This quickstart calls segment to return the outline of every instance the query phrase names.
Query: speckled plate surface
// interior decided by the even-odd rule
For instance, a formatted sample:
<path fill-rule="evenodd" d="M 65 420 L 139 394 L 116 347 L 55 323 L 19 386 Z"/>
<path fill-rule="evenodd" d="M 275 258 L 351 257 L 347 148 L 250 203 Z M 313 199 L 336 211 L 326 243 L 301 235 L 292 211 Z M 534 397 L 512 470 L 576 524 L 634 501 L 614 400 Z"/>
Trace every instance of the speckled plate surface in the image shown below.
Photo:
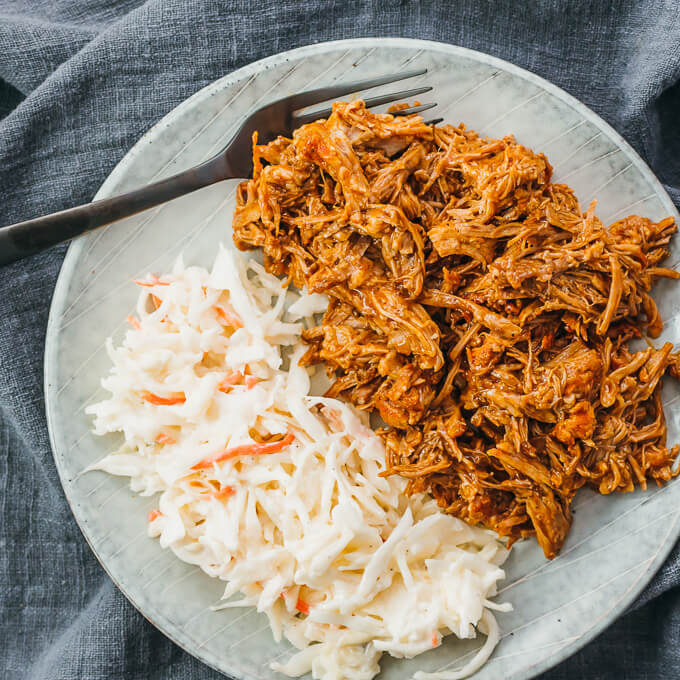
<path fill-rule="evenodd" d="M 182 563 L 146 535 L 146 516 L 154 499 L 134 498 L 123 479 L 81 471 L 116 445 L 116 439 L 92 437 L 84 407 L 104 397 L 98 381 L 110 366 L 103 345 L 108 335 L 119 341 L 138 292 L 130 280 L 147 272 L 166 270 L 181 251 L 187 263 L 211 264 L 219 241 L 229 244 L 235 182 L 227 181 L 75 240 L 68 251 L 54 295 L 48 329 L 45 362 L 47 412 L 54 455 L 65 491 L 84 536 L 114 581 L 141 612 L 182 647 L 213 667 L 240 679 L 275 678 L 268 664 L 292 653 L 289 644 L 274 644 L 264 616 L 249 610 L 209 610 L 220 597 L 223 584 Z M 649 169 L 619 135 L 583 105 L 553 85 L 510 64 L 476 52 L 437 43 L 400 39 L 369 39 L 318 44 L 281 54 L 245 67 L 203 89 L 170 113 L 138 142 L 107 179 L 96 197 L 104 197 L 137 187 L 207 159 L 224 145 L 244 117 L 266 102 L 305 89 L 402 70 L 427 66 L 427 75 L 407 81 L 409 87 L 433 84 L 432 99 L 440 104 L 427 115 L 465 123 L 482 133 L 498 137 L 512 132 L 520 142 L 546 153 L 555 167 L 555 178 L 574 187 L 583 205 L 598 196 L 597 213 L 606 223 L 633 211 L 657 219 L 678 213 Z M 605 498 L 585 490 L 577 496 L 573 529 L 559 558 L 547 563 L 533 540 L 514 547 L 500 599 L 512 602 L 515 611 L 497 616 L 504 636 L 478 679 L 528 679 L 565 658 L 590 640 L 627 607 L 662 563 L 679 533 L 680 485 L 676 482 L 663 488 Z M 384 658 L 382 678 L 409 678 L 415 670 L 455 669 L 479 647 L 481 640 L 462 642 L 450 636 L 444 645 L 409 662 Z M 667 327 L 661 340 L 679 340 L 678 294 L 662 282 L 655 293 Z M 670 442 L 680 440 L 679 417 L 672 404 L 680 403 L 680 389 L 669 381 L 665 388 Z M 675 241 L 670 265 L 679 263 L 680 242 Z"/>

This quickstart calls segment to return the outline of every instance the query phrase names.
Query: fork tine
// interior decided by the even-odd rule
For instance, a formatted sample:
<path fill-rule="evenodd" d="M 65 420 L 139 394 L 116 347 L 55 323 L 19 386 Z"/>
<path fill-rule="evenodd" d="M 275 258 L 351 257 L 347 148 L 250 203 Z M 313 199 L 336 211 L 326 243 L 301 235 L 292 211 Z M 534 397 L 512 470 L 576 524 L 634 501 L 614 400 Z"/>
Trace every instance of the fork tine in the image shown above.
<path fill-rule="evenodd" d="M 291 109 L 295 110 L 340 97 L 351 93 L 360 91 L 421 75 L 427 73 L 427 69 L 420 69 L 418 70 L 410 71 L 400 74 L 392 74 L 376 78 L 360 81 L 356 81 L 317 89 L 291 96 L 288 100 L 289 105 Z"/>
<path fill-rule="evenodd" d="M 366 108 L 377 106 L 418 95 L 432 90 L 432 86 L 427 86 L 373 97 L 364 100 Z M 333 108 L 329 107 L 311 113 L 293 116 L 292 121 L 295 126 L 300 126 L 313 121 L 330 116 Z M 432 106 L 425 105 L 428 109 Z"/>
<path fill-rule="evenodd" d="M 391 112 L 393 116 L 402 116 L 409 115 L 422 112 L 428 110 L 437 106 L 437 103 L 430 103 L 411 107 Z"/>
<path fill-rule="evenodd" d="M 437 118 L 426 121 L 425 122 L 426 125 L 434 125 L 442 122 L 444 119 L 440 117 L 441 118 Z"/>
<path fill-rule="evenodd" d="M 406 99 L 433 90 L 432 86 L 426 86 L 424 87 L 416 88 L 374 97 L 366 99 L 364 101 L 367 108 L 378 106 L 396 101 L 400 99 Z"/>

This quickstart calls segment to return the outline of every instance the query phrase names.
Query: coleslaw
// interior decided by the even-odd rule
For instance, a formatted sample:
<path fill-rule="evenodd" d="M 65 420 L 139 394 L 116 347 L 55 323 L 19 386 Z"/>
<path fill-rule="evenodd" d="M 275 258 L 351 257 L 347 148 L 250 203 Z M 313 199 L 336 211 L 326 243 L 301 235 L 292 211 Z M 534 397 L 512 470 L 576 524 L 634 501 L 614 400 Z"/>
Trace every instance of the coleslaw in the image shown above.
<path fill-rule="evenodd" d="M 112 396 L 90 408 L 96 434 L 123 433 L 122 447 L 89 468 L 129 477 L 132 490 L 143 495 L 159 494 L 158 508 L 149 515 L 149 533 L 179 558 L 226 582 L 222 608 L 251 606 L 267 615 L 276 641 L 284 636 L 299 650 L 285 663 L 272 663 L 272 668 L 294 677 L 310 672 L 317 678 L 368 680 L 378 674 L 381 654 L 410 658 L 436 647 L 448 633 L 471 639 L 480 629 L 488 638 L 473 660 L 457 671 L 434 674 L 419 673 L 417 677 L 453 680 L 476 671 L 489 656 L 500 636 L 492 610 L 509 608 L 492 602 L 507 551 L 492 532 L 471 526 L 440 511 L 431 497 L 404 495 L 405 481 L 397 476 L 383 477 L 384 451 L 380 438 L 368 427 L 367 417 L 341 401 L 311 395 L 310 370 L 297 363 L 306 349 L 299 337 L 304 326 L 328 304 L 324 296 L 293 294 L 256 262 L 221 248 L 212 271 L 177 263 L 170 274 L 138 280 L 142 292 L 121 347 L 106 341 L 113 367 L 101 384 Z"/>

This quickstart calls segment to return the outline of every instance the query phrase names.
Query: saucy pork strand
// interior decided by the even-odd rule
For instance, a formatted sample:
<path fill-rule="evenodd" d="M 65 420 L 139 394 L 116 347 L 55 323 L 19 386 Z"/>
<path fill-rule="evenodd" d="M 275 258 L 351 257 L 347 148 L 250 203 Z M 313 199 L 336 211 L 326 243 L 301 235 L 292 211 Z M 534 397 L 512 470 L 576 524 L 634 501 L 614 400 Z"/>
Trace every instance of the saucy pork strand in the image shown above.
<path fill-rule="evenodd" d="M 320 325 L 305 332 L 307 364 L 323 363 L 334 381 L 328 395 L 346 399 L 359 408 L 377 412 L 388 426 L 380 431 L 387 450 L 387 472 L 409 478 L 408 492 L 430 492 L 447 513 L 492 528 L 511 542 L 534 534 L 549 559 L 557 554 L 571 527 L 570 505 L 577 490 L 586 484 L 604 494 L 667 481 L 679 472 L 673 466 L 679 447 L 668 448 L 660 384 L 666 371 L 677 378 L 680 362 L 670 343 L 633 352 L 629 339 L 659 336 L 663 325 L 650 291 L 658 278 L 678 278 L 678 273 L 662 266 L 676 225 L 671 217 L 656 223 L 639 216 L 627 216 L 606 228 L 596 216 L 594 203 L 584 213 L 569 186 L 551 183 L 552 169 L 546 157 L 515 142 L 513 138 L 486 139 L 460 125 L 429 126 L 417 115 L 374 114 L 359 101 L 335 104 L 331 117 L 298 128 L 293 137 L 253 146 L 254 176 L 239 186 L 233 238 L 240 249 L 262 248 L 268 272 L 287 276 L 293 285 L 330 296 L 330 305 Z"/>

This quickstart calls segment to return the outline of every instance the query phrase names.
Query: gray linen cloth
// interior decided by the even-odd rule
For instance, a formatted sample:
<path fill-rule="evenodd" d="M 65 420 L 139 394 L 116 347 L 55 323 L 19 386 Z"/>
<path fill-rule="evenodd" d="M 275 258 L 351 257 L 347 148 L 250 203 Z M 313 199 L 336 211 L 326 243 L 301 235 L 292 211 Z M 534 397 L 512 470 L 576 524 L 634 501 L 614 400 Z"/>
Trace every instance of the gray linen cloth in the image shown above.
<path fill-rule="evenodd" d="M 487 2 L 480 0 L 426 2 L 334 0 L 231 0 L 117 0 L 0 0 L 0 225 L 89 201 L 103 180 L 142 133 L 185 98 L 218 77 L 262 57 L 312 42 L 364 36 L 404 36 L 459 44 L 501 57 L 551 80 L 593 108 L 627 138 L 657 174 L 677 203 L 680 198 L 680 10 L 676 0 L 624 2 Z M 183 652 L 143 619 L 114 586 L 91 553 L 73 519 L 60 486 L 50 451 L 43 408 L 42 357 L 48 307 L 65 248 L 61 247 L 0 270 L 0 658 L 0 678 L 16 680 L 205 679 L 223 677 Z M 677 548 L 634 608 L 582 651 L 543 677 L 552 680 L 567 678 L 680 678 L 680 553 Z"/>

